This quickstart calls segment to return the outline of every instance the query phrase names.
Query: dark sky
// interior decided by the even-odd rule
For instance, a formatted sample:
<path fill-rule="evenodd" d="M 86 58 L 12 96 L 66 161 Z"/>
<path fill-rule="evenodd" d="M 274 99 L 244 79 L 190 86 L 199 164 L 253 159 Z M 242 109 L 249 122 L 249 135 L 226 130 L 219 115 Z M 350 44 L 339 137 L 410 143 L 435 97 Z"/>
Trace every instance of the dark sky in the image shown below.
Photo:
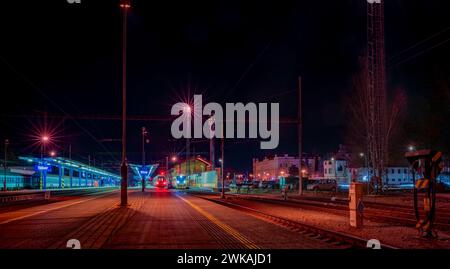
<path fill-rule="evenodd" d="M 128 31 L 128 115 L 169 115 L 171 106 L 189 93 L 201 93 L 208 102 L 280 102 L 282 118 L 296 117 L 296 96 L 297 78 L 300 74 L 303 79 L 304 125 L 304 151 L 322 153 L 335 150 L 342 140 L 345 123 L 341 101 L 350 87 L 351 76 L 358 68 L 358 56 L 365 53 L 366 29 L 365 1 L 259 1 L 159 1 L 137 0 L 132 2 Z M 34 127 L 43 126 L 44 120 L 37 118 L 11 117 L 25 115 L 42 115 L 45 110 L 51 115 L 119 115 L 121 111 L 121 19 L 117 1 L 81 0 L 81 4 L 69 4 L 64 0 L 40 1 L 21 1 L 2 2 L 0 22 L 0 87 L 2 95 L 0 109 L 0 138 L 8 137 L 16 154 L 38 152 L 29 139 Z M 450 6 L 447 0 L 390 0 L 386 5 L 386 43 L 389 85 L 404 85 L 411 96 L 420 97 L 426 83 L 434 79 L 436 70 L 449 77 L 449 42 L 430 49 L 434 45 L 449 38 L 449 30 L 406 52 L 402 51 L 450 26 L 449 10 Z M 74 157 L 82 160 L 89 154 L 105 161 L 112 155 L 119 159 L 120 144 L 116 142 L 102 142 L 101 139 L 120 139 L 120 121 L 94 120 L 66 120 L 63 125 L 59 120 L 49 119 L 48 124 L 58 129 L 58 150 L 63 155 L 70 143 Z M 251 158 L 272 154 L 296 153 L 296 125 L 284 124 L 281 128 L 281 141 L 277 150 L 259 151 L 259 140 L 226 141 L 227 164 L 238 169 L 251 169 Z M 128 123 L 129 158 L 133 161 L 140 161 L 140 126 L 147 126 L 152 141 L 146 148 L 152 160 L 159 160 L 169 151 L 181 151 L 185 142 L 170 142 L 170 122 L 133 122 Z M 208 151 L 207 143 L 194 143 L 197 152 Z"/>

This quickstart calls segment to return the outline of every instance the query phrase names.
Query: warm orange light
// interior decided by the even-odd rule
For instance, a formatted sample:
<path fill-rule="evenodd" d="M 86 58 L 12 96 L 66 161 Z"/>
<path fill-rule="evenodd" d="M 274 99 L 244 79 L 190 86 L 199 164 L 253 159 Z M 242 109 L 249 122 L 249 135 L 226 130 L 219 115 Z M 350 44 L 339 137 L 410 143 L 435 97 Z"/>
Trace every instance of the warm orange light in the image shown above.
<path fill-rule="evenodd" d="M 120 7 L 123 8 L 129 8 L 132 6 L 129 4 L 120 4 Z"/>

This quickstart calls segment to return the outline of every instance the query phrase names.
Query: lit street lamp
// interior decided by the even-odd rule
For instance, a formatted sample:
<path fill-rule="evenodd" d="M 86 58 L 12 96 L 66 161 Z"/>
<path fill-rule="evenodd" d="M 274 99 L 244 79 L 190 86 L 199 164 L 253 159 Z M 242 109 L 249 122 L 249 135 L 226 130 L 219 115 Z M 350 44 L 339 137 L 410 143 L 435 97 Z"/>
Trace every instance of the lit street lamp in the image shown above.
<path fill-rule="evenodd" d="M 50 142 L 51 140 L 49 136 L 45 134 L 43 135 L 42 135 L 40 140 L 41 144 L 41 165 L 44 165 L 44 156 L 45 148 L 46 144 Z M 46 189 L 46 181 L 44 178 L 44 172 L 42 169 L 40 172 L 40 189 Z"/>
<path fill-rule="evenodd" d="M 50 141 L 50 137 L 47 135 L 42 135 L 41 138 L 40 143 L 41 141 L 41 158 L 42 160 L 44 156 L 43 155 L 45 151 L 45 145 Z"/>
<path fill-rule="evenodd" d="M 409 151 L 414 151 L 415 150 L 415 146 L 413 145 L 409 145 L 408 148 Z"/>

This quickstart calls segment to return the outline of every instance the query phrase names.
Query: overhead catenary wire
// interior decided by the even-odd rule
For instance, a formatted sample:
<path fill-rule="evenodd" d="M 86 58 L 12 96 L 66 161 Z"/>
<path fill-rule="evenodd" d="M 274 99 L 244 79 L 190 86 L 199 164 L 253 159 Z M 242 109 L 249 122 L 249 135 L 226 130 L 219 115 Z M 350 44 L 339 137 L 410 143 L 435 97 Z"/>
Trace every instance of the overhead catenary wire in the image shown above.
<path fill-rule="evenodd" d="M 41 95 L 52 105 L 57 109 L 63 113 L 65 117 L 72 120 L 76 125 L 99 145 L 105 152 L 109 152 L 109 151 L 103 144 L 99 143 L 96 137 L 85 128 L 68 113 L 55 102 L 37 86 L 29 79 L 23 74 L 20 72 L 12 65 L 2 56 L 0 54 L 0 58 L 9 69 L 24 81 L 33 89 L 35 90 Z M 113 154 L 109 154 L 114 160 L 116 160 Z"/>

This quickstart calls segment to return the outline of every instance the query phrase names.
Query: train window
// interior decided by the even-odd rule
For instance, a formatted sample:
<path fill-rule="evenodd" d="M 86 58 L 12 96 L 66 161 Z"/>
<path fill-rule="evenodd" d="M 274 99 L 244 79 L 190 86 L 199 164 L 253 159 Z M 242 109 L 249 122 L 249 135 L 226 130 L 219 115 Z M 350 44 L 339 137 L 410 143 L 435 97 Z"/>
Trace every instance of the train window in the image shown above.
<path fill-rule="evenodd" d="M 69 169 L 64 169 L 63 172 L 64 170 L 64 174 L 65 176 L 69 176 Z"/>

